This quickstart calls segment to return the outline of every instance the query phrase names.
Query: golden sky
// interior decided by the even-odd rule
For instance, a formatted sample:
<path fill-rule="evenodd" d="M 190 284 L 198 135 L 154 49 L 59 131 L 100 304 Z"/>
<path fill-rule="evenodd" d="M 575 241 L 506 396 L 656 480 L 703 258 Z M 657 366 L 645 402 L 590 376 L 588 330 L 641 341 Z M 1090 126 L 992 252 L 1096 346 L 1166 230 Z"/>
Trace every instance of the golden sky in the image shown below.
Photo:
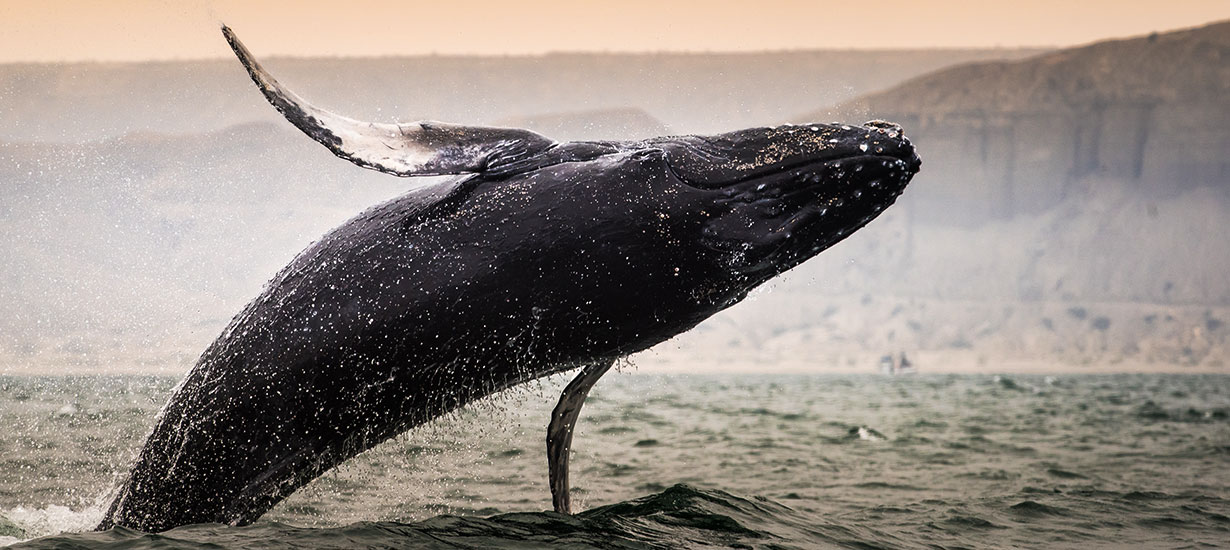
<path fill-rule="evenodd" d="M 216 28 L 224 20 L 261 56 L 278 55 L 519 54 L 555 51 L 741 51 L 769 49 L 1065 46 L 1197 25 L 1230 18 L 1230 0 L 910 0 L 816 1 L 782 0 L 725 1 L 613 0 L 517 1 L 439 0 L 431 2 L 378 0 L 325 1 L 141 0 L 0 0 L 0 61 L 131 60 L 225 57 L 230 55 Z"/>

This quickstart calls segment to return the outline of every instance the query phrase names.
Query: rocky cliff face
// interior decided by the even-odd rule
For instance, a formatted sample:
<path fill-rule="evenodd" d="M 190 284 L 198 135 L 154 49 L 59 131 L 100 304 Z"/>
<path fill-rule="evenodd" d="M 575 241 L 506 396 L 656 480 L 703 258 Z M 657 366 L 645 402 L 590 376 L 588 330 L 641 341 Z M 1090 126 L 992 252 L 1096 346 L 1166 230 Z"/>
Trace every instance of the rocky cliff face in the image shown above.
<path fill-rule="evenodd" d="M 992 363 L 1012 357 L 1072 364 L 1196 365 L 1223 370 L 1230 339 L 1226 321 L 1230 297 L 1230 167 L 1230 21 L 1195 29 L 1095 44 L 1014 61 L 969 64 L 932 73 L 836 107 L 795 117 L 796 122 L 818 119 L 882 118 L 901 123 L 918 147 L 924 166 L 898 205 L 869 228 L 796 271 L 825 295 L 824 303 L 857 303 L 850 316 L 812 311 L 801 313 L 793 327 L 778 312 L 779 326 L 815 341 L 812 354 L 874 352 L 893 348 L 988 357 Z M 781 304 L 751 304 L 743 315 L 771 317 L 753 310 L 782 309 Z M 748 357 L 773 350 L 753 342 Z"/>
<path fill-rule="evenodd" d="M 1074 191 L 1075 183 L 1092 178 L 1121 181 L 1152 198 L 1170 197 L 1206 185 L 1230 190 L 1230 36 L 1230 21 L 1184 31 L 1099 43 L 1022 60 L 970 64 L 933 73 L 829 110 L 796 117 L 800 121 L 857 113 L 900 122 L 918 145 L 926 164 L 915 185 L 929 190 L 915 204 L 919 219 L 970 224 L 1040 212 L 1055 206 Z"/>

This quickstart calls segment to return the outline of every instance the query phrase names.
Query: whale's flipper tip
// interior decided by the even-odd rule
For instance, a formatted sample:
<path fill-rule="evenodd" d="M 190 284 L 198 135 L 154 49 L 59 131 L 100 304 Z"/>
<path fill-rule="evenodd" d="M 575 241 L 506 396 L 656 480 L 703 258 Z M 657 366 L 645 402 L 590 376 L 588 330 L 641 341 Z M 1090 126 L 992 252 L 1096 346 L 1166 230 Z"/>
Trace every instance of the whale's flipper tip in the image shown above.
<path fill-rule="evenodd" d="M 563 391 L 558 403 L 554 409 L 548 426 L 546 439 L 549 479 L 554 511 L 563 514 L 571 514 L 569 479 L 569 455 L 575 426 L 582 406 L 590 390 L 600 377 L 614 365 L 614 360 L 603 360 L 583 368 L 580 373 Z"/>

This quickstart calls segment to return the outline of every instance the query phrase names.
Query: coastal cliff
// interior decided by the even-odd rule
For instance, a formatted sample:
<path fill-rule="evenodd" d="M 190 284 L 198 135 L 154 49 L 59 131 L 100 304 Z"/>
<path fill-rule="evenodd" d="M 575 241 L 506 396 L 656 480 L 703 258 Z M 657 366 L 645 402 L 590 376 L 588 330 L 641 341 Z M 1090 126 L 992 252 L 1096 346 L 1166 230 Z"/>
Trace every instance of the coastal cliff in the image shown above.
<path fill-rule="evenodd" d="M 926 165 L 914 184 L 928 191 L 917 198 L 915 212 L 919 220 L 971 224 L 1043 212 L 1077 192 L 1078 182 L 1092 178 L 1119 182 L 1150 198 L 1168 198 L 1206 185 L 1230 191 L 1230 47 L 1230 21 L 1193 29 L 1107 42 L 1042 54 L 1027 59 L 973 63 L 941 70 L 831 108 L 794 117 L 797 122 L 832 118 L 835 113 L 860 113 L 901 123 L 919 146 Z"/>

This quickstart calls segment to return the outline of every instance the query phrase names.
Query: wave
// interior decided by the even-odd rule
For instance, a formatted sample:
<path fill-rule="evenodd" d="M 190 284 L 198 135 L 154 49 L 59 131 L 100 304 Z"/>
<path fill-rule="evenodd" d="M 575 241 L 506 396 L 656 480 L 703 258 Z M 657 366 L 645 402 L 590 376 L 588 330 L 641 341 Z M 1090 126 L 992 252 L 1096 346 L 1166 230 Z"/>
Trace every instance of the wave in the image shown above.
<path fill-rule="evenodd" d="M 316 549 L 393 548 L 420 549 L 461 548 L 532 548 L 673 549 L 726 547 L 790 549 L 861 546 L 895 546 L 893 537 L 862 528 L 820 523 L 788 507 L 764 498 L 743 498 L 721 491 L 675 485 L 657 494 L 594 509 L 572 516 L 551 512 L 502 514 L 484 518 L 445 515 L 414 523 L 362 522 L 335 528 L 306 528 L 268 521 L 238 528 L 215 524 L 190 525 L 155 534 L 119 527 L 100 532 L 64 533 L 18 543 L 8 548 L 26 550 L 62 548 L 88 549 L 103 548 L 196 550 L 257 547 L 268 549 L 312 547 Z"/>

